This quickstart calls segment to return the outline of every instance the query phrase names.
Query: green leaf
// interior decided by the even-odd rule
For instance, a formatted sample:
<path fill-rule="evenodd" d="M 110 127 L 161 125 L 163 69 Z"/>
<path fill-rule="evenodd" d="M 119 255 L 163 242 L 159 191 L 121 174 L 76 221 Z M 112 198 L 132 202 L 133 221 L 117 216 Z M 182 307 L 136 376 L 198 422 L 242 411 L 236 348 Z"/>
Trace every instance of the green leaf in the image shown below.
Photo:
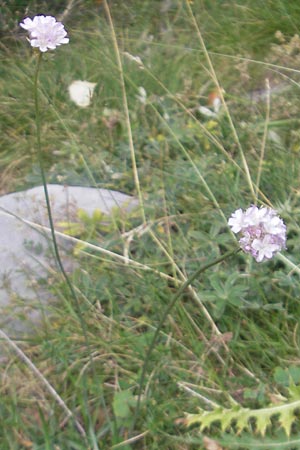
<path fill-rule="evenodd" d="M 299 384 L 300 382 L 300 367 L 293 365 L 290 366 L 284 369 L 280 367 L 276 367 L 275 371 L 274 372 L 274 379 L 277 383 L 287 387 L 292 383 L 293 384 Z"/>
<path fill-rule="evenodd" d="M 127 390 L 125 391 L 116 392 L 114 396 L 113 403 L 113 410 L 115 415 L 117 419 L 125 419 L 131 416 L 131 407 L 135 405 L 136 401 L 131 392 L 131 391 Z"/>
<path fill-rule="evenodd" d="M 198 423 L 201 431 L 208 429 L 215 423 L 220 423 L 221 431 L 229 431 L 236 430 L 239 434 L 243 431 L 252 429 L 253 423 L 255 421 L 255 431 L 263 436 L 265 435 L 267 429 L 271 424 L 271 419 L 274 417 L 278 418 L 278 421 L 281 427 L 289 437 L 292 425 L 296 418 L 295 411 L 300 408 L 300 397 L 299 390 L 290 390 L 291 399 L 281 404 L 272 405 L 268 407 L 259 409 L 249 409 L 236 405 L 233 408 L 229 409 L 219 407 L 211 411 L 200 410 L 200 413 L 196 414 L 188 414 L 186 420 L 187 426 Z"/>

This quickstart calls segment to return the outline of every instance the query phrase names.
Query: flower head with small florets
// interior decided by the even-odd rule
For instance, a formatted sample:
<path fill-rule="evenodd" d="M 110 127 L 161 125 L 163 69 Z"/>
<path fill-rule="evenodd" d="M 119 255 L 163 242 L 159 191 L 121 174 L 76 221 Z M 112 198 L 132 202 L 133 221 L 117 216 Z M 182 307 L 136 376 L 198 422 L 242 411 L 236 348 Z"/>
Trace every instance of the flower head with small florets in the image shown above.
<path fill-rule="evenodd" d="M 261 262 L 267 259 L 271 259 L 274 255 L 276 253 L 284 248 L 286 243 L 286 226 L 275 210 L 265 207 L 259 208 L 253 205 L 246 210 L 245 212 L 241 209 L 236 210 L 231 216 L 228 221 L 228 224 L 234 233 L 239 233 L 242 235 L 239 241 L 241 247 L 243 251 L 250 254 L 255 258 L 257 262 Z"/>
<path fill-rule="evenodd" d="M 29 37 L 31 46 L 39 48 L 40 51 L 43 52 L 54 49 L 62 44 L 66 44 L 69 42 L 69 38 L 66 37 L 67 33 L 62 23 L 56 21 L 54 17 L 50 16 L 39 15 L 31 19 L 26 17 L 20 25 L 20 26 L 29 32 Z"/>

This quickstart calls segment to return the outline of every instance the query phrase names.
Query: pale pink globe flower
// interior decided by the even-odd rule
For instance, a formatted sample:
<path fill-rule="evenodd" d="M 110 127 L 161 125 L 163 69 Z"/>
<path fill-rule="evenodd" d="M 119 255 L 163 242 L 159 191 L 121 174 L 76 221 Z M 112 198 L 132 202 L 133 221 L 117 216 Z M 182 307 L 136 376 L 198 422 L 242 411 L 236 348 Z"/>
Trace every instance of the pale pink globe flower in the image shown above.
<path fill-rule="evenodd" d="M 228 224 L 234 233 L 239 233 L 241 236 L 239 243 L 244 252 L 250 254 L 255 258 L 257 262 L 261 262 L 271 258 L 279 251 L 285 248 L 286 240 L 286 226 L 275 210 L 270 208 L 264 207 L 259 208 L 253 204 L 245 212 L 241 209 L 236 210 L 231 216 L 228 221 Z"/>
<path fill-rule="evenodd" d="M 54 17 L 50 16 L 38 15 L 32 19 L 26 18 L 19 24 L 22 28 L 28 31 L 31 46 L 38 48 L 42 52 L 55 49 L 58 46 L 69 43 L 69 38 L 66 37 L 67 33 L 62 23 L 56 21 Z"/>

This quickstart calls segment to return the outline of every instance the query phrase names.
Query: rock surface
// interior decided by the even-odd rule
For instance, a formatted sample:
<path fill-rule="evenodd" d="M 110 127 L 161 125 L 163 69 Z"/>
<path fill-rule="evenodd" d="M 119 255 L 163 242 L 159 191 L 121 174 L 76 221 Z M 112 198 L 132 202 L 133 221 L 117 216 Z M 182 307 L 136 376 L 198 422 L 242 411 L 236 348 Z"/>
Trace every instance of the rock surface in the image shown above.
<path fill-rule="evenodd" d="M 50 295 L 46 288 L 41 288 L 38 280 L 47 278 L 50 272 L 57 271 L 49 233 L 42 230 L 38 230 L 20 220 L 21 219 L 49 227 L 46 205 L 43 187 L 39 186 L 25 191 L 10 194 L 0 197 L 0 327 L 12 335 L 19 336 L 37 327 L 50 299 Z M 48 185 L 49 194 L 55 227 L 61 222 L 75 222 L 78 209 L 85 210 L 91 217 L 96 208 L 108 216 L 113 209 L 120 208 L 126 212 L 138 204 L 135 199 L 120 192 L 102 189 L 53 185 Z M 73 264 L 72 260 L 64 254 L 63 258 L 65 269 L 71 271 Z M 63 247 L 64 243 L 59 240 L 59 248 Z"/>

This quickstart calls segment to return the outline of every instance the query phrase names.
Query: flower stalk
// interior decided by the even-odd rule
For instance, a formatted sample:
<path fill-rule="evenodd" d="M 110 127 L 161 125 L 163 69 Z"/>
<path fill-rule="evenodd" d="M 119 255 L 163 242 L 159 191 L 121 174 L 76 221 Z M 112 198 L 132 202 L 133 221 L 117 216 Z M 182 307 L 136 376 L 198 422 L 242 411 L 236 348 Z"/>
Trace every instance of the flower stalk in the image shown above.
<path fill-rule="evenodd" d="M 47 182 L 44 167 L 42 146 L 41 139 L 41 120 L 39 104 L 39 76 L 43 54 L 43 51 L 38 51 L 37 62 L 34 75 L 34 101 L 35 111 L 36 133 L 37 156 L 40 169 L 46 204 L 47 211 L 51 233 L 52 242 L 54 251 L 55 259 L 59 269 L 67 285 L 71 295 L 75 303 L 83 334 L 86 345 L 88 348 L 88 341 L 85 323 L 81 312 L 78 298 L 74 288 L 64 268 L 61 258 L 57 242 L 49 195 L 47 186 Z"/>
<path fill-rule="evenodd" d="M 141 398 L 144 385 L 145 379 L 147 373 L 150 360 L 152 353 L 155 347 L 161 330 L 168 316 L 173 309 L 183 293 L 192 283 L 193 281 L 207 270 L 212 267 L 219 264 L 225 260 L 238 253 L 242 249 L 236 248 L 228 252 L 223 255 L 215 260 L 203 266 L 198 269 L 181 285 L 169 304 L 163 313 L 147 351 L 144 361 L 140 378 L 138 391 L 137 398 L 137 402 L 133 422 L 133 427 L 134 429 L 137 420 L 140 409 Z"/>
<path fill-rule="evenodd" d="M 39 49 L 36 66 L 34 74 L 34 84 L 33 89 L 35 113 L 36 131 L 37 156 L 40 169 L 46 204 L 55 258 L 58 267 L 64 279 L 74 301 L 75 307 L 80 323 L 86 348 L 89 352 L 89 343 L 86 325 L 81 312 L 79 300 L 75 290 L 64 268 L 57 242 L 50 202 L 44 165 L 41 137 L 41 117 L 39 105 L 39 77 L 43 53 L 54 49 L 62 44 L 67 44 L 70 39 L 66 37 L 67 33 L 62 23 L 56 21 L 55 17 L 39 15 L 32 19 L 26 17 L 20 26 L 29 32 L 29 41 L 31 46 Z M 89 422 L 89 433 L 94 443 L 94 449 L 98 450 L 98 446 L 95 440 L 91 417 L 89 411 L 88 401 L 87 380 L 84 380 L 83 391 L 85 409 Z M 83 428 L 78 428 L 78 423 L 75 422 L 79 431 L 86 441 L 87 436 Z M 92 353 L 89 353 L 89 359 L 93 371 L 94 369 Z"/>
<path fill-rule="evenodd" d="M 35 115 L 36 127 L 37 149 L 37 154 L 42 180 L 46 204 L 47 211 L 51 233 L 52 240 L 54 251 L 56 261 L 61 272 L 68 286 L 72 296 L 78 305 L 78 300 L 73 286 L 64 268 L 60 255 L 57 242 L 50 201 L 47 184 L 46 176 L 43 163 L 43 155 L 41 141 L 41 125 L 39 105 L 38 90 L 39 90 L 38 83 L 39 75 L 43 53 L 39 52 L 37 62 L 36 68 L 34 76 L 34 93 Z"/>

